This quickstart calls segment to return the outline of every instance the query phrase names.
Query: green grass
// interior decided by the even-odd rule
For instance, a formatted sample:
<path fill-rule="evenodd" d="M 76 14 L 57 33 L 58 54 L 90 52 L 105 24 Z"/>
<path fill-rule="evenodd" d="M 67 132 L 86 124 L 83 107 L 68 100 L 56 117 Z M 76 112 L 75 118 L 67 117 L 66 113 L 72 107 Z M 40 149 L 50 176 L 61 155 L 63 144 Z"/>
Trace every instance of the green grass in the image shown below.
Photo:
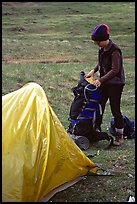
<path fill-rule="evenodd" d="M 69 111 L 73 96 L 71 88 L 77 85 L 80 71 L 88 71 L 97 64 L 97 48 L 91 40 L 90 36 L 93 29 L 98 23 L 107 23 L 110 27 L 110 36 L 114 42 L 119 45 L 123 53 L 125 73 L 126 75 L 126 84 L 123 91 L 121 107 L 122 113 L 126 115 L 131 119 L 135 119 L 135 2 L 41 2 L 24 2 L 26 3 L 16 2 L 3 3 L 2 6 L 2 96 L 14 90 L 17 83 L 25 84 L 32 81 L 41 85 L 45 92 L 51 105 L 64 127 L 67 128 L 68 124 Z M 119 148 L 113 148 L 109 150 L 104 150 L 105 145 L 102 141 L 91 147 L 85 154 L 90 155 L 100 151 L 99 155 L 91 158 L 94 162 L 99 164 L 107 170 L 116 174 L 111 176 L 87 176 L 86 179 L 55 195 L 51 200 L 57 202 L 85 201 L 90 202 L 119 202 L 124 200 L 130 193 L 135 194 L 135 144 L 134 140 L 124 140 L 123 145 Z M 112 117 L 109 105 L 107 103 L 102 126 L 103 130 L 108 131 L 110 119 Z"/>

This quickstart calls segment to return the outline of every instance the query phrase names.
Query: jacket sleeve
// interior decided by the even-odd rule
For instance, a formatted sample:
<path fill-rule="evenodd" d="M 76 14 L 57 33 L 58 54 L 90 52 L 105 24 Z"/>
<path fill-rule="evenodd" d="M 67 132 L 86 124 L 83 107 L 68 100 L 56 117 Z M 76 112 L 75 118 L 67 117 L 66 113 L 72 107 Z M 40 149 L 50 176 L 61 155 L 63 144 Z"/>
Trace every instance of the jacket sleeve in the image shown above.
<path fill-rule="evenodd" d="M 94 71 L 95 74 L 99 69 L 99 63 L 95 66 Z"/>
<path fill-rule="evenodd" d="M 119 51 L 117 50 L 113 52 L 112 55 L 112 66 L 109 72 L 107 73 L 98 80 L 102 83 L 111 79 L 116 76 L 119 71 L 120 67 L 120 61 L 121 57 Z"/>

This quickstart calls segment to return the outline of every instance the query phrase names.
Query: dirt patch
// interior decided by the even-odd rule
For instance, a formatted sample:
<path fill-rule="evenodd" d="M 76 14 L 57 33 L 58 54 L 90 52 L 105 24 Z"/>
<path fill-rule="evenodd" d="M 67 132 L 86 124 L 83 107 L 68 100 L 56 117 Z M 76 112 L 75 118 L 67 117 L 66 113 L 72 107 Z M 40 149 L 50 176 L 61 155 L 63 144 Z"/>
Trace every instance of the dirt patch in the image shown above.
<path fill-rule="evenodd" d="M 131 60 L 135 60 L 135 57 L 133 56 L 129 57 L 125 57 L 122 59 L 130 61 Z"/>
<path fill-rule="evenodd" d="M 10 6 L 14 7 L 19 6 L 31 6 L 35 3 L 31 2 L 2 2 L 2 6 Z"/>
<path fill-rule="evenodd" d="M 22 64 L 37 63 L 47 64 L 52 63 L 58 63 L 56 64 L 61 63 L 81 63 L 81 61 L 77 59 L 74 59 L 70 58 L 66 59 L 63 57 L 56 57 L 50 58 L 49 56 L 49 59 L 40 59 L 42 58 L 34 59 L 16 59 L 12 58 L 12 60 L 10 57 L 4 56 L 2 60 L 3 63 L 8 64 L 12 63 L 15 64 Z"/>
<path fill-rule="evenodd" d="M 23 59 L 25 60 L 4 60 L 2 61 L 6 64 L 14 63 L 12 64 L 22 64 L 37 63 L 47 64 L 52 63 L 58 63 L 56 64 L 61 63 L 81 63 L 81 61 L 77 60 L 73 59 L 75 60 L 53 60 L 55 59 L 51 60 L 45 60 L 33 59 L 35 60 L 31 59 L 29 60 Z"/>

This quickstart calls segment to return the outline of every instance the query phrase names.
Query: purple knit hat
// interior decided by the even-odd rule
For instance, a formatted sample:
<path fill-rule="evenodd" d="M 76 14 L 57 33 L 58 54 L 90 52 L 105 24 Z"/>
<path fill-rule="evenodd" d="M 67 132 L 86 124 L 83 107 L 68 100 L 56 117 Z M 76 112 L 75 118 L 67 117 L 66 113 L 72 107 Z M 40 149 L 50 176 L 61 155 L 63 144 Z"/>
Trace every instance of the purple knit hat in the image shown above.
<path fill-rule="evenodd" d="M 109 31 L 110 31 L 109 27 L 105 24 L 99 24 L 99 25 L 95 27 L 92 33 L 92 40 L 95 41 L 104 41 L 108 39 L 109 39 Z"/>

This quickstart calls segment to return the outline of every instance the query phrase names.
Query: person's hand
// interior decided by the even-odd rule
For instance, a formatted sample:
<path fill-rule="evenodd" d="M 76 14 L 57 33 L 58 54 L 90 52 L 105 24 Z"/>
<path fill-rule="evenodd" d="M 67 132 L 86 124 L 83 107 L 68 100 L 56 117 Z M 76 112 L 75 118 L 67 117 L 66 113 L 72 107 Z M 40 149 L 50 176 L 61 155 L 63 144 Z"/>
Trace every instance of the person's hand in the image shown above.
<path fill-rule="evenodd" d="M 98 87 L 102 84 L 101 83 L 97 78 L 96 80 L 94 80 L 92 84 L 93 84 L 97 87 Z"/>
<path fill-rule="evenodd" d="M 94 78 L 94 70 L 92 70 L 88 73 L 85 73 L 84 77 L 86 78 L 90 78 L 90 77 Z"/>

